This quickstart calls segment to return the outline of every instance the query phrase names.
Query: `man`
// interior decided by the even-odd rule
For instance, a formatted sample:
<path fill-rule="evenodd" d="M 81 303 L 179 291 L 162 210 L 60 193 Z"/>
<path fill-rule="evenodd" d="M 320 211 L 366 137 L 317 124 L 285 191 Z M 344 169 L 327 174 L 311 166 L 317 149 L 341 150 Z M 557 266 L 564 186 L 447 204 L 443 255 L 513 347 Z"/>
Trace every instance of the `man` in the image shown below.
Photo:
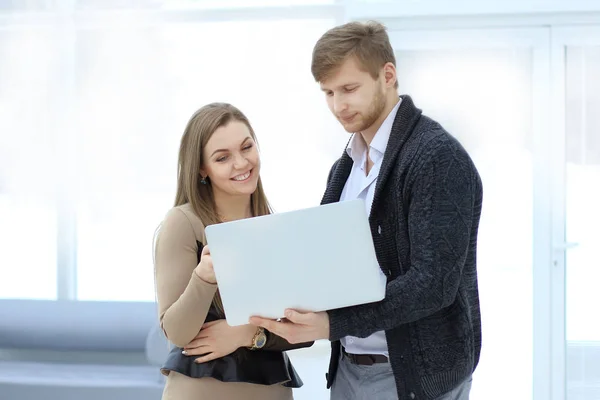
<path fill-rule="evenodd" d="M 423 115 L 409 96 L 398 96 L 394 53 L 385 29 L 381 24 L 353 22 L 331 29 L 320 38 L 313 51 L 312 72 L 324 93 L 331 111 L 352 137 L 345 151 L 330 171 L 323 204 L 358 198 L 365 200 L 378 261 L 387 279 L 386 298 L 380 302 L 316 313 L 285 312 L 287 321 L 279 322 L 254 317 L 251 322 L 264 327 L 294 343 L 329 338 L 333 345 L 327 384 L 331 389 L 331 399 L 419 399 L 468 400 L 472 374 L 478 364 L 481 345 L 481 331 L 476 266 L 476 241 L 482 201 L 482 184 L 474 164 L 462 146 L 436 122 Z"/>

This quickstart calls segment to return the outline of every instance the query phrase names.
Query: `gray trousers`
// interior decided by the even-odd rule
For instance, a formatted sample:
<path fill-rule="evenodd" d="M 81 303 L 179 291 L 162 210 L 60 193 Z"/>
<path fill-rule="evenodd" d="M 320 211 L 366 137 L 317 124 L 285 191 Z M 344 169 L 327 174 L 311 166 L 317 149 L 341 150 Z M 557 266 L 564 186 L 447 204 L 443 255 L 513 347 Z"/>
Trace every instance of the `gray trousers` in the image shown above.
<path fill-rule="evenodd" d="M 342 355 L 340 360 L 335 379 L 332 386 L 330 396 L 330 400 L 398 400 L 397 389 L 390 363 L 374 364 L 370 366 L 357 365 L 350 362 L 347 358 Z M 450 392 L 443 395 L 435 400 L 468 400 L 472 381 L 471 376 Z"/>

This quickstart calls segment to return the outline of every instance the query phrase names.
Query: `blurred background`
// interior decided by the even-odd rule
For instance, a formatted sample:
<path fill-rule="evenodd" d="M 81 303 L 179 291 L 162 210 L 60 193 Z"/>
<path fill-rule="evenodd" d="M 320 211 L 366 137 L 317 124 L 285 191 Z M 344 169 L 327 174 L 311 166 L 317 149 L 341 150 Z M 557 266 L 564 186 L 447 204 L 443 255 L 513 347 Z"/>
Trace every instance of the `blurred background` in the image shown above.
<path fill-rule="evenodd" d="M 187 120 L 196 109 L 212 101 L 227 101 L 238 107 L 251 119 L 262 151 L 264 188 L 277 212 L 318 205 L 330 165 L 340 156 L 349 137 L 329 113 L 322 94 L 309 72 L 313 44 L 329 28 L 348 21 L 376 19 L 386 24 L 396 54 L 400 93 L 410 94 L 418 107 L 460 139 L 476 162 L 484 183 L 484 203 L 479 240 L 478 267 L 484 344 L 471 395 L 471 400 L 600 400 L 600 292 L 600 0 L 387 0 L 0 0 L 0 400 L 56 399 L 65 400 L 160 399 L 163 381 L 157 369 L 169 348 L 158 330 L 153 281 L 152 242 L 154 231 L 174 201 L 178 144 Z M 329 342 L 319 342 L 311 348 L 289 353 L 306 385 L 295 392 L 296 399 L 329 399 L 324 380 L 329 357 Z"/>

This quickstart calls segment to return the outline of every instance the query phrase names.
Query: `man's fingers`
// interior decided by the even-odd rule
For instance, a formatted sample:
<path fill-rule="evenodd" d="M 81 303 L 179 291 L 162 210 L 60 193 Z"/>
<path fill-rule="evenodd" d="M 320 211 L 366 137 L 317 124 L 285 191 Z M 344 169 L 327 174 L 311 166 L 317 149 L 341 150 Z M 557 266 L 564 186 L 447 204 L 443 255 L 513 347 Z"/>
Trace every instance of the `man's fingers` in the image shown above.
<path fill-rule="evenodd" d="M 290 321 L 293 323 L 300 324 L 306 324 L 310 322 L 314 319 L 314 313 L 303 313 L 293 310 L 289 309 L 285 311 L 285 317 Z"/>
<path fill-rule="evenodd" d="M 288 323 L 282 322 L 278 322 L 268 319 L 257 317 L 251 317 L 250 322 L 251 324 L 262 327 L 272 333 L 278 336 L 288 339 L 288 333 L 289 327 Z"/>
<path fill-rule="evenodd" d="M 262 327 L 270 331 L 274 331 L 272 330 L 275 329 L 275 324 L 277 324 L 278 323 L 272 320 L 259 317 L 251 317 L 249 321 L 249 323 L 253 325 Z"/>
<path fill-rule="evenodd" d="M 276 328 L 278 323 L 272 320 L 258 317 L 251 317 L 249 321 L 249 323 L 253 325 L 262 327 L 272 332 L 276 333 Z"/>

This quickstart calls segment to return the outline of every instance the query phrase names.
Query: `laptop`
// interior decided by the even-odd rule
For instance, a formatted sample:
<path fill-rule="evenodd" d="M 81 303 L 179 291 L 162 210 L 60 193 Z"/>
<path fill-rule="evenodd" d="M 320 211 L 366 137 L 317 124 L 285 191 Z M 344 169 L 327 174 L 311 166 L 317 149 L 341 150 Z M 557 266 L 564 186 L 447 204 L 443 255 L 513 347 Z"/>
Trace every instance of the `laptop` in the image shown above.
<path fill-rule="evenodd" d="M 205 231 L 228 324 L 232 326 L 247 324 L 251 315 L 274 319 L 282 318 L 286 308 L 315 312 L 380 301 L 385 297 L 386 279 L 377 261 L 364 201 L 357 199 L 293 211 L 256 217 L 208 226 Z"/>

